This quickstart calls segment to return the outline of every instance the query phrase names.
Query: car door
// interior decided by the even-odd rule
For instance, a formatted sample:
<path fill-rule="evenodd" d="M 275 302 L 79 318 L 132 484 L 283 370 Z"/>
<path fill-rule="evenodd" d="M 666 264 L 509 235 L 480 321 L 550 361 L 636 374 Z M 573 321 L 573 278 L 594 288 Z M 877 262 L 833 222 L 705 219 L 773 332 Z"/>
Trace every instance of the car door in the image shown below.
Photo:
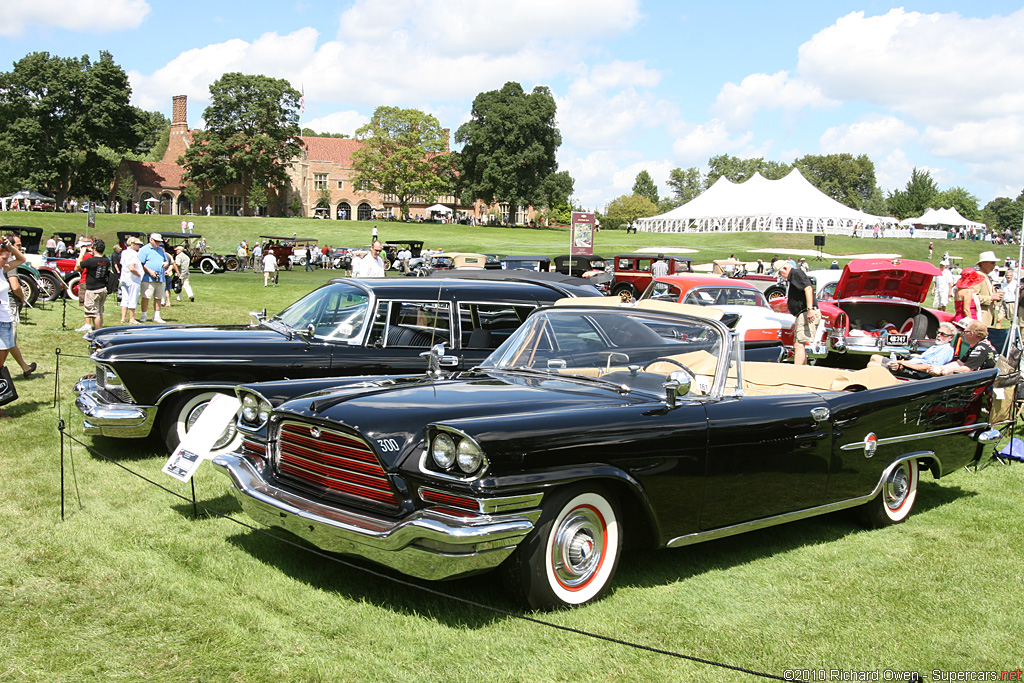
<path fill-rule="evenodd" d="M 829 403 L 815 393 L 800 394 L 732 397 L 708 404 L 708 452 L 700 526 L 703 531 L 718 528 L 815 506 L 826 502 L 832 440 Z"/>

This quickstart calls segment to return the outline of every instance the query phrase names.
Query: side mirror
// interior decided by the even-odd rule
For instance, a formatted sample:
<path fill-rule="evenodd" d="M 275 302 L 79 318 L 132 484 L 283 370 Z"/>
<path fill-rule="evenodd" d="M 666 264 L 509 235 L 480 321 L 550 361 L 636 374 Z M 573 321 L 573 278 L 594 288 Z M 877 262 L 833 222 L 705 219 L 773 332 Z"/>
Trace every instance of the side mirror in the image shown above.
<path fill-rule="evenodd" d="M 457 356 L 444 356 L 445 347 L 443 343 L 435 344 L 429 351 L 421 353 L 420 357 L 427 359 L 428 365 L 427 374 L 432 377 L 437 378 L 444 376 L 442 367 L 458 367 L 459 360 Z"/>
<path fill-rule="evenodd" d="M 308 339 L 313 339 L 315 334 L 315 326 L 313 323 L 309 323 L 306 329 L 305 328 L 305 333 Z"/>
<path fill-rule="evenodd" d="M 666 392 L 666 403 L 670 409 L 674 409 L 678 398 L 686 395 L 689 393 L 694 380 L 693 376 L 688 372 L 681 370 L 676 370 L 669 375 L 667 381 L 662 385 Z"/>

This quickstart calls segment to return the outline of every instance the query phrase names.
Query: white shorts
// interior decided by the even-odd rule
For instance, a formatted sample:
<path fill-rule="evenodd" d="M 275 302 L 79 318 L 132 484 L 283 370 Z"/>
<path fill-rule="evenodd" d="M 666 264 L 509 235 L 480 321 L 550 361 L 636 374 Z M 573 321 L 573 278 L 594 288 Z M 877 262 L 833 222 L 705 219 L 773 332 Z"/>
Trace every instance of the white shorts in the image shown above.
<path fill-rule="evenodd" d="M 120 281 L 121 303 L 121 308 L 132 309 L 137 308 L 139 301 L 141 283 L 137 283 L 132 281 Z"/>

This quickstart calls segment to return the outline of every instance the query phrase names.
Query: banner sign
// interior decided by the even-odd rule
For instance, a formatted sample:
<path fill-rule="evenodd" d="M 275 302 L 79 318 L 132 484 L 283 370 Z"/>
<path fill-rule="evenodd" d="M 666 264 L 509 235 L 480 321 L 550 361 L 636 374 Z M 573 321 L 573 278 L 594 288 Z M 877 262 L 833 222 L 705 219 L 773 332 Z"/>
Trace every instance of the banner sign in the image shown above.
<path fill-rule="evenodd" d="M 570 255 L 593 255 L 593 239 L 596 223 L 595 213 L 575 212 L 571 212 L 571 234 Z"/>

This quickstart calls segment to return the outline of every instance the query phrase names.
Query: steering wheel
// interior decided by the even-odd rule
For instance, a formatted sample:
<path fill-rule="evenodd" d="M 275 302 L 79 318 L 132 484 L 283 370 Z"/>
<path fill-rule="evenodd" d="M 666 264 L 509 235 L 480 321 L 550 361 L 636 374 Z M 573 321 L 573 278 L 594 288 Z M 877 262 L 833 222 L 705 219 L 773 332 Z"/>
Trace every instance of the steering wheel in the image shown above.
<path fill-rule="evenodd" d="M 666 362 L 675 365 L 689 373 L 691 376 L 696 377 L 696 374 L 688 367 L 675 359 L 668 357 L 657 357 L 645 365 L 642 370 L 646 372 L 648 368 L 658 362 Z"/>

